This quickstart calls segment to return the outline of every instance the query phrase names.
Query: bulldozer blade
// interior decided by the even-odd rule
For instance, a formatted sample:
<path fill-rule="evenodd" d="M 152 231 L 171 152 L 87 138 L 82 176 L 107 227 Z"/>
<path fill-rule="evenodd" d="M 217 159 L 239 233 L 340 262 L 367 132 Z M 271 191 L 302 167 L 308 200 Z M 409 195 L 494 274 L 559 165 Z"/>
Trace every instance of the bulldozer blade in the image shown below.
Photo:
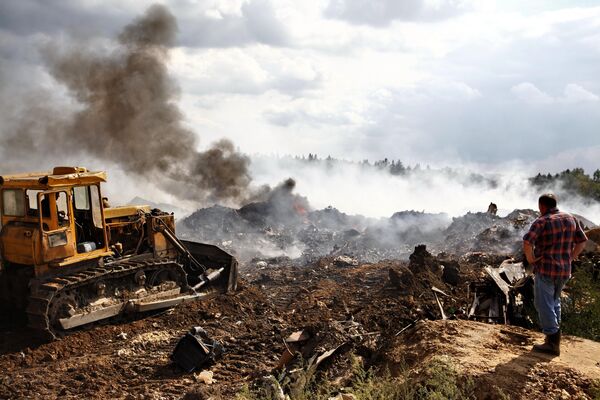
<path fill-rule="evenodd" d="M 66 330 L 90 323 L 109 318 L 126 312 L 130 313 L 150 311 L 173 307 L 184 302 L 194 300 L 210 297 L 211 294 L 189 295 L 183 295 L 179 296 L 181 289 L 177 288 L 159 294 L 138 299 L 133 299 L 115 304 L 92 311 L 76 314 L 69 317 L 59 319 L 60 326 Z"/>

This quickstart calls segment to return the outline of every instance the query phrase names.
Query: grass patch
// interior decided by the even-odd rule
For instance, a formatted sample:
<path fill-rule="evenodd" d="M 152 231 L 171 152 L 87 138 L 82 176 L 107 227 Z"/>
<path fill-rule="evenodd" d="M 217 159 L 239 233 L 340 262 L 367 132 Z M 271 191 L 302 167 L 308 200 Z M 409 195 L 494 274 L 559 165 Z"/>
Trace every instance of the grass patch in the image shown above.
<path fill-rule="evenodd" d="M 475 399 L 475 386 L 472 379 L 460 375 L 450 361 L 444 358 L 434 358 L 417 374 L 406 369 L 401 369 L 399 376 L 392 376 L 387 370 L 365 369 L 358 358 L 352 357 L 352 379 L 349 387 L 341 388 L 334 388 L 325 378 L 316 383 L 315 374 L 311 375 L 309 380 L 299 391 L 299 386 L 293 384 L 299 380 L 285 379 L 279 380 L 274 377 L 267 379 L 251 388 L 246 386 L 236 395 L 236 400 L 306 400 L 310 399 L 319 400 L 326 400 L 340 393 L 352 394 L 356 400 L 444 400 Z"/>
<path fill-rule="evenodd" d="M 592 383 L 592 384 L 590 392 L 591 397 L 595 400 L 600 400 L 600 380 L 597 380 Z"/>
<path fill-rule="evenodd" d="M 453 366 L 449 361 L 439 358 L 435 358 L 426 366 L 425 373 L 426 378 L 423 383 L 418 386 L 414 399 L 425 400 L 440 400 L 447 399 L 451 400 L 468 399 L 475 399 L 474 391 L 475 387 L 472 378 L 468 377 L 461 379 Z"/>

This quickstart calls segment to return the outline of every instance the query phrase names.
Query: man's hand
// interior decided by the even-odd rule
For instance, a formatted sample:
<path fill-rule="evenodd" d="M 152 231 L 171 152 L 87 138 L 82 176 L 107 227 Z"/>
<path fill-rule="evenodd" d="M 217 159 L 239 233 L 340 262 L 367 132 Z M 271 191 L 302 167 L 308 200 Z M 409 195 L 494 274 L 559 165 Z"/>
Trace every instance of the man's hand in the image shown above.
<path fill-rule="evenodd" d="M 535 258 L 534 254 L 533 247 L 529 242 L 524 241 L 523 244 L 523 251 L 528 263 L 531 265 L 535 265 L 536 263 L 542 259 L 542 256 Z"/>
<path fill-rule="evenodd" d="M 584 249 L 586 245 L 586 242 L 581 242 L 583 243 L 578 243 L 575 247 L 572 254 L 572 259 L 577 259 L 578 257 Z"/>

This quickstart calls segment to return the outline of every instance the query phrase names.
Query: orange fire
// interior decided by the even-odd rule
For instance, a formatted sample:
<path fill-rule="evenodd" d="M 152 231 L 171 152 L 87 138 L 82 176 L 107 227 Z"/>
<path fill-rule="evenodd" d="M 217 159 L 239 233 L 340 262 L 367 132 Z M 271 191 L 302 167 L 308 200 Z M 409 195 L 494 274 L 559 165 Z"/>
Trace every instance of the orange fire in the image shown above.
<path fill-rule="evenodd" d="M 307 211 L 300 203 L 296 202 L 293 205 L 293 207 L 296 213 L 301 216 L 306 216 L 307 212 Z"/>

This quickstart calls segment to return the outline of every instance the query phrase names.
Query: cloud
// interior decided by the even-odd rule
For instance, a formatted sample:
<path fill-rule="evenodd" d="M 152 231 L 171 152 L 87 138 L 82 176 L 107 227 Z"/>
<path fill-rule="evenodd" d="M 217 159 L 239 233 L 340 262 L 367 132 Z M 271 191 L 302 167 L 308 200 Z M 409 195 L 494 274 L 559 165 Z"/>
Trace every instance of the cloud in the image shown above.
<path fill-rule="evenodd" d="M 535 163 L 535 167 L 540 171 L 548 171 L 554 173 L 560 172 L 566 168 L 573 168 L 577 167 L 582 168 L 590 175 L 600 168 L 598 160 L 600 160 L 600 145 L 579 147 L 579 146 L 570 149 L 558 152 Z M 594 222 L 600 223 L 600 219 Z"/>
<path fill-rule="evenodd" d="M 435 88 L 422 88 L 418 85 L 410 90 L 402 89 L 390 90 L 387 99 L 369 110 L 365 119 L 373 122 L 357 129 L 364 134 L 360 146 L 373 154 L 387 154 L 393 158 L 440 165 L 440 161 L 471 162 L 486 164 L 501 164 L 516 160 L 524 160 L 533 163 L 569 149 L 598 145 L 597 127 L 600 123 L 597 101 L 573 102 L 574 95 L 568 96 L 574 86 L 566 86 L 565 95 L 555 98 L 540 90 L 531 83 L 525 82 L 510 88 L 511 96 L 503 96 L 500 92 L 488 93 L 469 101 L 452 101 L 445 97 L 428 94 L 436 92 Z M 566 157 L 560 160 L 566 162 Z"/>
<path fill-rule="evenodd" d="M 600 84 L 597 67 L 600 63 L 600 7 L 537 4 L 534 9 L 518 2 L 478 8 L 477 1 L 417 0 L 397 1 L 321 0 L 298 2 L 291 0 L 164 0 L 178 20 L 178 42 L 168 66 L 170 76 L 181 85 L 181 98 L 175 99 L 182 107 L 187 125 L 202 132 L 203 144 L 224 136 L 234 139 L 243 151 L 254 153 L 328 154 L 355 159 L 399 158 L 412 163 L 480 162 L 495 165 L 520 158 L 530 166 L 564 152 L 600 145 L 596 128 L 600 125 Z M 6 0 L 0 4 L 0 105 L 10 107 L 18 103 L 25 113 L 27 98 L 20 95 L 27 87 L 44 87 L 56 97 L 61 97 L 56 84 L 41 67 L 37 49 L 50 41 L 62 43 L 70 32 L 87 39 L 91 49 L 111 45 L 103 42 L 146 6 L 135 0 L 78 1 L 56 0 L 50 6 L 43 0 Z M 572 167 L 574 157 L 557 157 L 557 167 Z"/>
<path fill-rule="evenodd" d="M 395 20 L 406 21 L 430 21 L 446 19 L 460 14 L 466 10 L 467 6 L 465 2 L 452 0 L 426 1 L 428 0 L 382 0 L 378 1 L 368 0 L 331 0 L 328 4 L 324 13 L 327 17 L 346 21 L 353 24 L 364 25 L 368 25 L 378 27 L 385 27 Z"/>
<path fill-rule="evenodd" d="M 275 9 L 269 0 L 250 0 L 246 2 L 236 2 L 223 5 L 210 1 L 172 0 L 172 9 L 178 20 L 179 28 L 178 45 L 190 47 L 229 47 L 260 43 L 276 46 L 286 45 L 290 39 L 287 29 L 275 14 Z M 98 2 L 85 2 L 74 0 L 56 0 L 51 3 L 41 0 L 8 0 L 0 2 L 0 26 L 3 30 L 24 36 L 42 33 L 52 36 L 67 32 L 76 35 L 81 38 L 99 36 L 110 37 L 135 16 L 146 8 L 147 3 L 130 0 L 119 1 L 113 0 Z"/>
<path fill-rule="evenodd" d="M 572 103 L 598 102 L 600 97 L 578 85 L 573 83 L 567 84 L 565 87 L 563 96 L 554 97 L 542 91 L 530 82 L 523 82 L 511 88 L 511 92 L 520 100 L 530 104 Z"/>
<path fill-rule="evenodd" d="M 278 126 L 287 127 L 293 124 L 307 125 L 315 127 L 328 126 L 339 127 L 351 125 L 353 119 L 352 116 L 347 113 L 330 112 L 322 110 L 317 110 L 313 108 L 306 109 L 298 108 L 299 109 L 275 110 L 277 109 L 265 111 L 263 115 L 270 123 Z"/>
<path fill-rule="evenodd" d="M 548 104 L 553 103 L 555 99 L 546 93 L 537 88 L 536 86 L 529 82 L 524 82 L 514 86 L 510 89 L 513 94 L 520 100 L 530 104 Z"/>
<path fill-rule="evenodd" d="M 591 92 L 576 84 L 569 84 L 565 87 L 564 94 L 564 101 L 571 103 L 588 102 L 596 102 L 600 100 L 599 96 Z"/>
<path fill-rule="evenodd" d="M 273 90 L 292 96 L 301 96 L 306 92 L 319 87 L 323 77 L 319 70 L 311 61 L 283 49 L 273 48 L 262 46 L 254 46 L 242 49 L 238 48 L 214 49 L 180 49 L 175 55 L 172 70 L 179 80 L 183 81 L 189 92 L 199 96 L 222 94 L 258 95 Z"/>
<path fill-rule="evenodd" d="M 123 1 L 118 7 L 116 1 L 100 2 L 83 2 L 75 0 L 54 0 L 51 4 L 43 0 L 7 0 L 0 3 L 0 26 L 3 30 L 11 32 L 17 35 L 25 36 L 40 33 L 51 35 L 66 31 L 76 32 L 81 37 L 97 35 L 109 35 L 115 32 L 129 21 L 134 14 L 130 1 Z"/>
<path fill-rule="evenodd" d="M 240 5 L 239 9 L 224 9 L 216 7 L 211 8 L 199 6 L 195 3 L 182 2 L 177 15 L 181 22 L 181 44 L 188 47 L 227 47 L 242 46 L 254 43 L 261 43 L 273 46 L 284 46 L 289 44 L 290 36 L 287 29 L 276 15 L 273 5 L 267 0 L 251 0 Z"/>

